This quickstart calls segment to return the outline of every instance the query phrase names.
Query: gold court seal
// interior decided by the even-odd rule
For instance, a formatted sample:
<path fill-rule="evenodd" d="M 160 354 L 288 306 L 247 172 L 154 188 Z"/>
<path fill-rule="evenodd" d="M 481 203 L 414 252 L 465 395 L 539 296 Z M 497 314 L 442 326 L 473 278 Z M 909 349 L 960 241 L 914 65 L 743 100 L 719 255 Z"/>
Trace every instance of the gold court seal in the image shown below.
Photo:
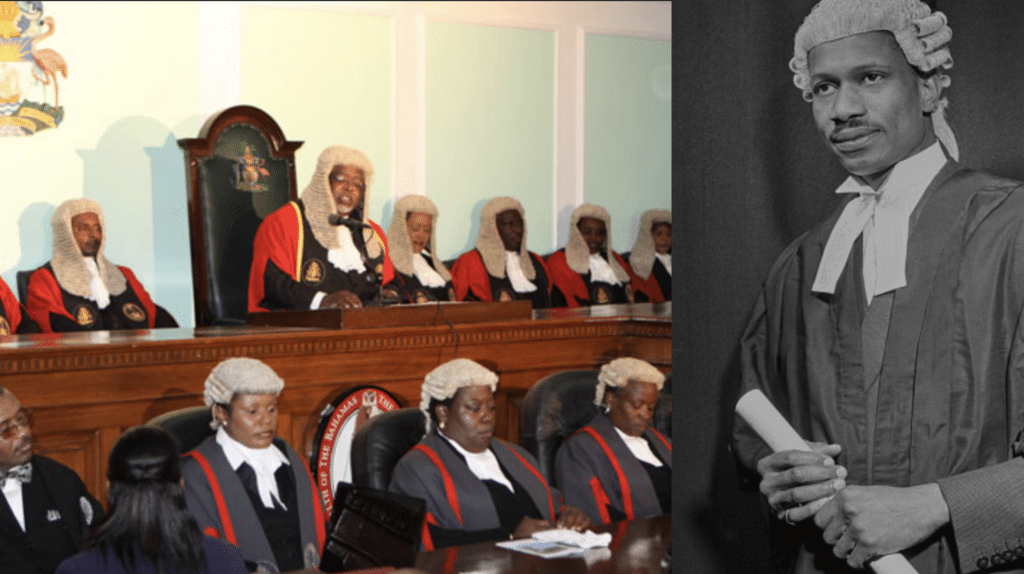
<path fill-rule="evenodd" d="M 510 302 L 514 300 L 514 297 L 510 291 L 506 289 L 499 289 L 498 293 L 498 297 L 496 298 L 498 302 Z"/>
<path fill-rule="evenodd" d="M 610 302 L 610 295 L 607 289 L 603 287 L 598 287 L 595 291 L 595 299 L 597 304 L 606 304 Z"/>
<path fill-rule="evenodd" d="M 303 283 L 310 285 L 318 285 L 324 280 L 324 271 L 323 264 L 316 259 L 312 259 L 307 262 L 304 269 L 302 279 Z"/>
<path fill-rule="evenodd" d="M 73 315 L 76 321 L 80 326 L 88 327 L 93 325 L 96 321 L 96 315 L 92 308 L 83 304 L 78 306 L 73 313 Z"/>
<path fill-rule="evenodd" d="M 0 316 L 0 336 L 5 336 L 11 334 L 11 327 L 6 317 Z"/>
<path fill-rule="evenodd" d="M 133 302 L 127 302 L 122 307 L 122 312 L 126 318 L 133 322 L 144 322 L 147 318 L 144 310 L 140 306 Z"/>

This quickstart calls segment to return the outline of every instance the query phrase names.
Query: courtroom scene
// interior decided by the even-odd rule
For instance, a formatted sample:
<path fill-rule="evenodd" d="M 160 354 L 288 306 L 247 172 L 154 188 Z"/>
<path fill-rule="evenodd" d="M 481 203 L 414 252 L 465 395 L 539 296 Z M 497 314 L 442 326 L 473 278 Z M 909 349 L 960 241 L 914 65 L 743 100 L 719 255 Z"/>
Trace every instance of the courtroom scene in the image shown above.
<path fill-rule="evenodd" d="M 0 214 L 7 219 L 0 285 L 0 566 L 2 574 L 334 572 L 418 574 L 551 572 L 666 573 L 687 565 L 673 558 L 673 505 L 682 484 L 672 476 L 673 307 L 672 2 L 249 2 L 97 3 L 0 1 Z"/>
<path fill-rule="evenodd" d="M 798 0 L 782 3 L 702 1 L 682 11 L 682 87 L 683 116 L 681 149 L 691 150 L 675 188 L 683 246 L 680 264 L 694 280 L 677 284 L 685 332 L 675 349 L 673 375 L 686 391 L 677 426 L 685 460 L 673 499 L 674 563 L 708 574 L 852 574 L 856 573 L 951 574 L 1024 572 L 1024 517 L 1018 497 L 1024 474 L 1024 382 L 1021 321 L 1024 310 L 1024 164 L 1019 140 L 1024 118 L 1021 107 L 1024 5 L 956 0 Z"/>

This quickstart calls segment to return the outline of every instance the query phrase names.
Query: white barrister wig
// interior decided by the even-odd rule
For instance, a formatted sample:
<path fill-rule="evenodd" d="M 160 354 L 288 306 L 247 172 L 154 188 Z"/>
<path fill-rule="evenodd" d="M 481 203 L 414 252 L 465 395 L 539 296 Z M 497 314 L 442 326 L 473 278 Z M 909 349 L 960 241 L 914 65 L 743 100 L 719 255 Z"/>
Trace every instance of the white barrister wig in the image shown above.
<path fill-rule="evenodd" d="M 443 401 L 452 398 L 460 388 L 481 385 L 488 385 L 493 393 L 498 383 L 498 375 L 473 360 L 463 358 L 459 358 L 447 362 L 435 368 L 425 376 L 422 386 L 420 408 L 426 414 L 426 429 L 428 433 L 432 428 L 432 420 L 429 411 L 431 400 Z"/>
<path fill-rule="evenodd" d="M 331 171 L 337 165 L 358 167 L 364 172 L 365 184 L 361 205 L 356 207 L 360 215 L 359 220 L 365 224 L 368 218 L 366 213 L 369 202 L 368 198 L 375 168 L 370 160 L 362 151 L 342 145 L 327 147 L 319 156 L 316 167 L 310 182 L 303 191 L 300 197 L 305 207 L 307 218 L 316 240 L 327 249 L 336 249 L 340 247 L 335 227 L 331 226 L 328 218 L 337 211 L 330 189 L 328 178 Z M 383 244 L 371 228 L 363 228 L 363 234 L 368 257 L 377 258 L 383 251 Z"/>
<path fill-rule="evenodd" d="M 665 375 L 649 363 L 639 359 L 626 357 L 615 359 L 603 366 L 598 375 L 598 384 L 595 390 L 595 397 L 594 404 L 599 406 L 603 404 L 604 395 L 607 387 L 624 387 L 632 380 L 654 383 L 659 391 L 664 387 Z"/>
<path fill-rule="evenodd" d="M 672 215 L 670 210 L 654 209 L 643 213 L 636 243 L 630 255 L 629 262 L 635 273 L 642 279 L 647 280 L 652 272 L 655 255 L 655 249 L 652 231 L 653 224 L 662 223 L 672 224 Z"/>
<path fill-rule="evenodd" d="M 230 403 L 235 394 L 268 394 L 279 395 L 284 387 L 284 381 L 271 367 L 256 359 L 242 357 L 227 359 L 218 364 L 211 372 L 205 381 L 204 394 L 205 405 L 212 409 L 218 404 L 226 405 Z M 211 427 L 215 428 L 219 426 L 215 416 L 211 423 Z"/>
<path fill-rule="evenodd" d="M 392 218 L 387 233 L 389 244 L 389 254 L 395 269 L 402 274 L 410 276 L 415 274 L 413 259 L 416 254 L 412 253 L 411 241 L 409 237 L 406 219 L 410 213 L 424 213 L 431 217 L 432 226 L 430 240 L 428 244 L 435 270 L 446 282 L 451 279 L 450 272 L 435 252 L 438 212 L 435 204 L 426 196 L 411 194 L 402 197 L 395 202 Z"/>
<path fill-rule="evenodd" d="M 506 196 L 500 196 L 489 200 L 482 209 L 480 217 L 480 229 L 475 247 L 479 252 L 487 272 L 492 276 L 500 278 L 506 278 L 506 258 L 504 245 L 497 228 L 496 218 L 498 214 L 511 210 L 518 211 L 523 220 L 523 235 L 519 250 L 520 266 L 525 277 L 531 281 L 535 279 L 536 273 L 531 259 L 527 249 L 527 227 L 525 210 L 520 202 L 514 198 Z"/>
<path fill-rule="evenodd" d="M 952 37 L 952 31 L 943 12 L 934 11 L 921 0 L 822 0 L 812 10 L 798 30 L 794 40 L 794 55 L 789 65 L 794 74 L 794 83 L 802 91 L 805 100 L 811 101 L 812 97 L 808 64 L 808 54 L 816 45 L 863 33 L 877 31 L 891 31 L 911 66 L 923 72 L 937 72 L 941 88 L 950 86 L 950 78 L 941 72 L 952 68 L 953 61 L 948 45 Z M 949 102 L 941 98 L 931 115 L 936 136 L 954 160 L 958 159 L 959 152 L 955 136 L 945 118 L 944 111 Z"/>
<path fill-rule="evenodd" d="M 84 258 L 74 236 L 71 221 L 75 216 L 91 212 L 97 215 L 101 229 L 106 230 L 102 208 L 96 201 L 85 198 L 66 200 L 56 208 L 51 220 L 53 232 L 53 253 L 50 265 L 61 288 L 76 296 L 91 299 L 90 278 Z M 127 281 L 124 275 L 116 265 L 107 259 L 104 254 L 106 242 L 105 235 L 95 257 L 100 276 L 107 290 L 113 296 L 124 292 L 127 287 Z"/>

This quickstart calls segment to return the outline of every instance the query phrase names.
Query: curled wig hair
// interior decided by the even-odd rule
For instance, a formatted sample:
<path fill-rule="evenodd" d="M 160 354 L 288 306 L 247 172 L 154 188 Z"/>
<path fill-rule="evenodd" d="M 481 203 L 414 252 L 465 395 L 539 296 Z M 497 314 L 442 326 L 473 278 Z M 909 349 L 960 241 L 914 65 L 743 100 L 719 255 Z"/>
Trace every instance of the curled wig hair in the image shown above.
<path fill-rule="evenodd" d="M 802 92 L 805 100 L 812 101 L 808 54 L 816 45 L 867 32 L 884 31 L 891 32 L 910 65 L 923 73 L 937 73 L 941 89 L 950 86 L 950 78 L 942 72 L 951 68 L 953 61 L 948 45 L 952 37 L 952 30 L 947 24 L 947 17 L 941 12 L 933 12 L 929 6 L 919 0 L 823 0 L 815 6 L 797 31 L 794 41 L 794 54 L 789 66 L 794 75 L 794 83 Z M 958 159 L 959 151 L 955 136 L 945 117 L 944 109 L 949 105 L 947 99 L 940 99 L 931 115 L 936 136 L 954 160 Z"/>
<path fill-rule="evenodd" d="M 671 211 L 655 209 L 644 212 L 642 216 L 636 244 L 631 252 L 629 262 L 634 271 L 641 279 L 646 280 L 651 274 L 654 262 L 655 250 L 652 228 L 655 224 L 660 223 L 672 224 L 672 218 Z"/>
<path fill-rule="evenodd" d="M 55 276 L 62 289 L 80 297 L 92 299 L 89 283 L 89 274 L 81 250 L 74 237 L 71 221 L 75 216 L 91 212 L 96 214 L 102 229 L 106 230 L 102 208 L 98 202 L 85 198 L 67 200 L 56 208 L 51 220 L 53 231 L 53 255 L 50 262 Z M 105 238 L 101 242 L 95 258 L 103 283 L 111 295 L 117 295 L 124 292 L 127 287 L 126 277 L 115 264 L 106 259 L 104 252 L 106 242 Z"/>
<path fill-rule="evenodd" d="M 373 164 L 363 152 L 353 148 L 338 145 L 326 148 L 319 156 L 316 167 L 310 182 L 301 194 L 302 199 L 310 226 L 317 241 L 327 249 L 336 249 L 340 247 L 336 232 L 336 228 L 329 223 L 329 217 L 337 211 L 330 189 L 329 174 L 336 165 L 359 167 L 364 172 L 365 186 L 360 204 L 353 211 L 352 218 L 364 223 L 368 220 L 365 215 L 369 192 L 374 174 Z M 362 229 L 368 257 L 378 258 L 383 252 L 383 243 L 371 227 Z"/>
<path fill-rule="evenodd" d="M 487 385 L 494 393 L 498 382 L 498 375 L 473 360 L 462 358 L 458 358 L 440 365 L 428 373 L 425 377 L 421 389 L 421 396 L 420 409 L 426 414 L 426 429 L 429 433 L 436 421 L 433 407 L 438 403 L 443 403 L 453 398 L 459 389 L 470 386 Z"/>
<path fill-rule="evenodd" d="M 603 255 L 620 282 L 630 284 L 631 278 L 611 253 L 611 220 L 610 215 L 606 209 L 595 204 L 583 203 L 573 211 L 570 217 L 569 237 L 565 249 L 565 253 L 567 264 L 575 273 L 584 274 L 589 273 L 590 269 L 589 257 L 590 257 L 589 249 L 578 227 L 579 221 L 584 218 L 593 218 L 604 222 L 606 234 Z"/>
<path fill-rule="evenodd" d="M 408 215 L 412 213 L 424 213 L 430 216 L 432 224 L 430 239 L 428 245 L 435 270 L 446 281 L 450 280 L 451 276 L 449 271 L 438 257 L 435 250 L 436 226 L 439 213 L 434 203 L 427 196 L 417 195 L 406 195 L 395 202 L 392 218 L 387 233 L 389 244 L 389 253 L 393 264 L 396 270 L 405 275 L 414 275 L 414 269 L 412 247 L 408 232 L 407 221 Z"/>
<path fill-rule="evenodd" d="M 479 252 L 487 272 L 492 276 L 500 278 L 506 278 L 506 265 L 505 248 L 497 228 L 496 218 L 498 214 L 511 210 L 518 211 L 523 220 L 523 237 L 519 248 L 520 266 L 525 277 L 530 280 L 535 279 L 536 273 L 527 248 L 527 228 L 525 211 L 521 203 L 512 197 L 503 196 L 490 199 L 482 209 L 480 217 L 480 228 L 476 248 Z"/>

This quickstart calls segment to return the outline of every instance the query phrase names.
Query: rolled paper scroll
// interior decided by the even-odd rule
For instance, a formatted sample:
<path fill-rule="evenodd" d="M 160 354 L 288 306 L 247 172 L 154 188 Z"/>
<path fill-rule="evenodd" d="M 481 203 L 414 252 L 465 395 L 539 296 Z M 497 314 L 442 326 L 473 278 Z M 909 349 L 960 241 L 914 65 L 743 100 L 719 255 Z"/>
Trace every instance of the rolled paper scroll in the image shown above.
<path fill-rule="evenodd" d="M 755 431 L 762 440 L 775 452 L 788 450 L 811 451 L 806 443 L 760 390 L 754 389 L 743 395 L 737 403 L 735 410 Z M 879 557 L 868 564 L 876 574 L 919 574 L 902 554 L 891 554 Z"/>

